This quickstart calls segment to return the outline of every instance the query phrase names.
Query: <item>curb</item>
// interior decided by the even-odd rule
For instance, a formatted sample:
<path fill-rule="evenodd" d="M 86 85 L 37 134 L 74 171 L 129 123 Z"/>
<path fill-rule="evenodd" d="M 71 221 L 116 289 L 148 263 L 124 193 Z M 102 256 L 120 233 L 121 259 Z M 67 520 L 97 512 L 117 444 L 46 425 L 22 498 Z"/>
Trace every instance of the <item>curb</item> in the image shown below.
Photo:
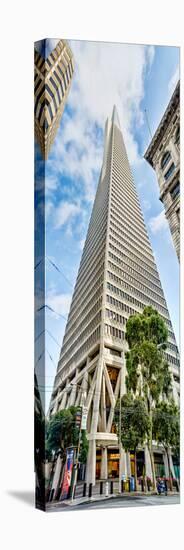
<path fill-rule="evenodd" d="M 100 498 L 96 498 L 95 495 L 89 498 L 90 497 L 77 498 L 72 501 L 70 500 L 56 502 L 56 501 L 47 504 L 47 509 L 51 508 L 64 507 L 68 507 L 79 506 L 85 504 L 87 504 L 93 502 L 98 502 L 115 499 L 116 498 L 121 498 L 123 499 L 129 497 L 129 498 L 134 497 L 139 498 L 143 498 L 147 497 L 148 498 L 156 495 L 162 497 L 162 495 L 159 495 L 155 492 L 149 492 L 142 494 L 143 493 L 133 492 L 129 493 L 129 492 L 125 493 L 124 491 L 124 493 L 105 496 L 105 495 L 101 496 Z M 172 498 L 172 496 L 180 495 L 180 493 L 176 492 L 172 492 L 174 493 L 168 493 L 167 496 L 171 498 Z"/>

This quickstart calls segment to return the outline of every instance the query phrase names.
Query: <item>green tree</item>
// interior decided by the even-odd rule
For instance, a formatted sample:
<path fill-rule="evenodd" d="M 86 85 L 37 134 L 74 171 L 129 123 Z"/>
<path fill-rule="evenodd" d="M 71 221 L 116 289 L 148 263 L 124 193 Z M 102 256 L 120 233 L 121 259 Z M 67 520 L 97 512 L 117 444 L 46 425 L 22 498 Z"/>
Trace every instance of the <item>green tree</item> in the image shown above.
<path fill-rule="evenodd" d="M 46 441 L 46 449 L 49 454 L 52 451 L 58 452 L 59 450 L 63 456 L 65 453 L 65 449 L 70 446 L 75 446 L 78 444 L 79 430 L 76 425 L 75 421 L 76 407 L 71 407 L 67 409 L 64 409 L 52 416 L 48 424 L 47 430 Z"/>
<path fill-rule="evenodd" d="M 128 393 L 122 397 L 121 402 L 121 439 L 122 445 L 126 452 L 129 451 L 133 451 L 135 458 L 135 484 L 136 490 L 138 489 L 137 476 L 137 459 L 136 455 L 138 446 L 144 444 L 145 440 L 148 435 L 150 427 L 150 423 L 149 418 L 144 400 L 140 397 L 134 398 L 132 394 Z M 116 414 L 117 431 L 119 432 L 118 416 Z M 118 409 L 120 404 L 118 402 Z"/>
<path fill-rule="evenodd" d="M 46 450 L 47 456 L 51 457 L 53 451 L 57 452 L 59 451 L 64 457 L 66 448 L 72 446 L 77 447 L 79 442 L 80 426 L 76 426 L 76 413 L 78 408 L 73 406 L 67 409 L 64 409 L 52 416 L 51 420 L 47 423 L 46 436 Z M 79 460 L 82 464 L 86 463 L 88 450 L 88 441 L 86 435 L 86 430 L 82 430 L 81 433 L 80 449 Z"/>
<path fill-rule="evenodd" d="M 88 440 L 86 434 L 86 430 L 82 430 L 81 435 L 80 453 L 79 454 L 79 462 L 82 462 L 80 463 L 85 464 L 87 460 L 88 448 L 89 447 Z"/>
<path fill-rule="evenodd" d="M 126 338 L 129 345 L 129 350 L 126 355 L 126 363 L 127 373 L 126 380 L 127 390 L 136 395 L 143 397 L 146 405 L 147 412 L 149 415 L 150 426 L 149 433 L 147 440 L 151 463 L 154 489 L 156 489 L 156 483 L 154 463 L 152 447 L 152 416 L 154 407 L 159 401 L 160 397 L 169 396 L 171 391 L 171 376 L 169 370 L 168 364 L 165 360 L 163 354 L 163 349 L 166 349 L 168 334 L 167 328 L 162 318 L 155 309 L 150 306 L 144 307 L 143 314 L 137 314 L 129 317 L 126 327 Z"/>
<path fill-rule="evenodd" d="M 169 448 L 173 449 L 176 455 L 179 455 L 179 448 L 180 428 L 179 409 L 176 405 L 173 400 L 170 402 L 163 402 L 159 403 L 153 412 L 153 437 L 157 442 L 162 444 L 165 450 L 167 458 L 169 475 L 171 486 L 172 490 L 172 475 L 170 466 L 169 453 Z"/>

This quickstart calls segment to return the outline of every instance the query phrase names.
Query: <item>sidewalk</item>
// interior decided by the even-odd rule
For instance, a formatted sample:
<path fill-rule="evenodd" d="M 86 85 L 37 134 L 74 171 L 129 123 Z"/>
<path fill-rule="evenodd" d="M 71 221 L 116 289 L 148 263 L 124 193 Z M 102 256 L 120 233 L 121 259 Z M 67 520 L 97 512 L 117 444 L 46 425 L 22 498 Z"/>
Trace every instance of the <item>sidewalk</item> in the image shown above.
<path fill-rule="evenodd" d="M 89 496 L 83 497 L 79 497 L 72 500 L 71 499 L 67 499 L 63 501 L 55 501 L 48 503 L 47 504 L 47 509 L 51 509 L 61 507 L 75 507 L 82 504 L 86 503 L 102 501 L 106 501 L 111 499 L 128 497 L 131 498 L 136 497 L 143 498 L 147 497 L 148 498 L 154 495 L 154 496 L 158 494 L 157 493 L 153 491 L 147 492 L 147 493 L 139 491 L 140 492 L 131 491 L 133 492 L 127 492 L 111 494 L 105 495 L 96 494 L 90 497 Z M 167 496 L 170 497 L 177 495 L 180 493 L 172 491 L 174 492 L 168 492 Z"/>

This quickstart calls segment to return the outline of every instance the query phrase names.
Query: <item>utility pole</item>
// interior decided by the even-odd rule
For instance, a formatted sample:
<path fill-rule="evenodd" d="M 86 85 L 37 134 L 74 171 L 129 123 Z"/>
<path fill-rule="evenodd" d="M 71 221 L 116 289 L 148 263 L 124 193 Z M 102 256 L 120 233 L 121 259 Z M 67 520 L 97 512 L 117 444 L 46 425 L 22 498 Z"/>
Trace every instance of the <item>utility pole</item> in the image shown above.
<path fill-rule="evenodd" d="M 77 476 L 79 460 L 80 449 L 81 441 L 82 422 L 83 403 L 84 399 L 86 395 L 86 390 L 85 390 L 80 387 L 80 388 L 82 392 L 82 403 L 80 409 L 81 407 L 81 414 L 80 425 L 78 442 L 76 458 L 75 462 L 74 477 L 72 490 L 71 499 L 73 501 L 75 490 L 77 482 Z"/>
<path fill-rule="evenodd" d="M 123 372 L 123 369 L 125 369 L 125 353 L 123 349 L 122 356 L 123 360 L 123 364 L 121 372 L 120 385 L 120 392 L 119 411 L 119 493 L 121 493 L 121 489 L 122 473 L 121 469 L 122 463 L 122 452 L 121 433 L 122 413 L 121 398 L 122 400 L 122 384 L 123 376 L 125 376 L 125 372 Z"/>
<path fill-rule="evenodd" d="M 120 397 L 119 414 L 119 493 L 121 493 L 121 383 L 120 385 Z"/>

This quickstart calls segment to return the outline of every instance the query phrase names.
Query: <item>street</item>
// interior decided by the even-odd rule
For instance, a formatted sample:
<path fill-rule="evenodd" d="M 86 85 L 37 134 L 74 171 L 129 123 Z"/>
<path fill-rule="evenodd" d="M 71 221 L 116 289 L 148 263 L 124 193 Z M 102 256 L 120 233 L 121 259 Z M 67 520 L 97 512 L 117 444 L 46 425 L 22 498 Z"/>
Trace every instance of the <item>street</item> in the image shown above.
<path fill-rule="evenodd" d="M 127 496 L 115 497 L 93 501 L 93 500 L 75 505 L 70 505 L 62 504 L 50 507 L 47 511 L 54 512 L 74 510 L 101 509 L 130 507 L 143 506 L 167 505 L 180 504 L 180 496 L 175 494 L 176 495 L 168 496 L 163 495 L 159 496 L 158 495 L 144 496 Z"/>

